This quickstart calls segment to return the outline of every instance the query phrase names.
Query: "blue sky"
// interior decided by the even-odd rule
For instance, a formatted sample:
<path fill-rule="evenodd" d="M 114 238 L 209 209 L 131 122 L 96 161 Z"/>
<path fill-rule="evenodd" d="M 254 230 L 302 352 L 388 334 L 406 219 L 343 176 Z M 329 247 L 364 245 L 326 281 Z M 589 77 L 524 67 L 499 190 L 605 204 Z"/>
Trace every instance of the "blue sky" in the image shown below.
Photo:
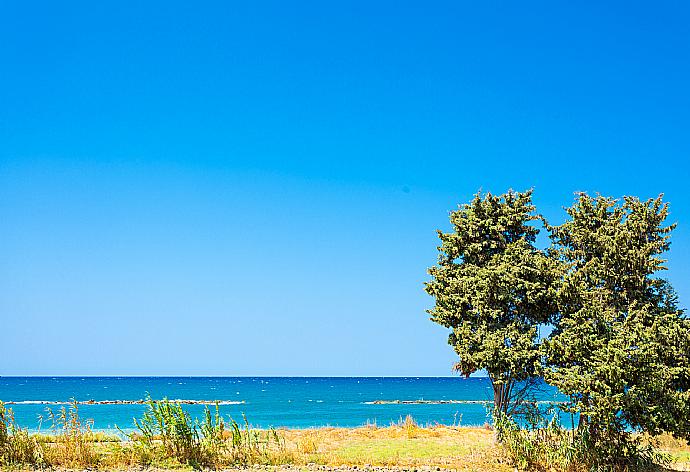
<path fill-rule="evenodd" d="M 519 2 L 375 2 L 82 2 L 51 3 L 10 1 L 0 4 L 0 320 L 2 324 L 0 375 L 120 374 L 241 375 L 448 375 L 454 358 L 443 329 L 430 322 L 425 312 L 433 302 L 423 291 L 427 267 L 436 262 L 436 228 L 447 228 L 447 212 L 480 189 L 496 192 L 534 187 L 536 204 L 551 221 L 560 222 L 576 191 L 651 197 L 663 192 L 672 205 L 672 220 L 680 224 L 673 238 L 669 276 L 686 307 L 690 296 L 690 202 L 687 189 L 690 149 L 690 10 L 686 2 Z"/>

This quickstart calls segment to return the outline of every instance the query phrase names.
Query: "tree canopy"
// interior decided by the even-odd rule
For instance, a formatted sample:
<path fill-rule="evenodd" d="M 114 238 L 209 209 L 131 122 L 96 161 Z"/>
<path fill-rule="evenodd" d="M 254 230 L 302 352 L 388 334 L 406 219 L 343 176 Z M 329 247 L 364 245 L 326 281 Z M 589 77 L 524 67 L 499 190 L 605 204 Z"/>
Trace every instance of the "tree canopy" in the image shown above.
<path fill-rule="evenodd" d="M 455 369 L 467 376 L 481 369 L 486 370 L 493 384 L 495 409 L 509 414 L 525 393 L 517 384 L 539 377 L 541 370 L 538 329 L 540 325 L 551 321 L 556 311 L 555 296 L 560 275 L 559 262 L 543 251 L 536 249 L 534 243 L 539 230 L 533 224 L 539 217 L 532 202 L 532 190 L 524 192 L 509 192 L 503 195 L 477 194 L 470 203 L 461 206 L 449 215 L 453 231 L 446 233 L 438 231 L 440 240 L 438 264 L 428 270 L 432 280 L 426 284 L 426 291 L 435 298 L 435 306 L 429 312 L 433 321 L 452 329 L 448 342 L 460 356 Z"/>
<path fill-rule="evenodd" d="M 564 224 L 549 228 L 560 259 L 568 266 L 559 295 L 559 314 L 555 321 L 555 329 L 547 343 L 546 380 L 571 398 L 572 408 L 581 415 L 581 425 L 596 439 L 622 440 L 629 428 L 655 434 L 665 431 L 690 440 L 690 320 L 685 318 L 670 284 L 657 274 L 665 268 L 664 254 L 669 250 L 669 237 L 676 224 L 665 225 L 669 209 L 660 197 L 644 201 L 630 196 L 620 200 L 599 196 L 595 198 L 581 193 L 572 207 L 567 209 L 569 218 Z"/>
<path fill-rule="evenodd" d="M 640 445 L 636 430 L 654 435 L 666 432 L 690 442 L 690 320 L 685 315 L 669 282 L 661 277 L 675 224 L 666 224 L 670 209 L 661 196 L 643 201 L 636 197 L 613 198 L 579 193 L 563 224 L 551 227 L 536 212 L 531 192 L 509 192 L 503 195 L 479 194 L 450 214 L 452 232 L 438 232 L 440 240 L 438 264 L 429 270 L 432 280 L 426 284 L 426 291 L 435 298 L 435 306 L 429 312 L 433 321 L 451 329 L 449 342 L 459 357 L 455 368 L 466 376 L 482 369 L 488 373 L 494 389 L 494 410 L 502 418 L 512 414 L 523 399 L 525 391 L 517 386 L 541 377 L 571 399 L 564 408 L 579 415 L 579 425 L 571 440 L 585 444 L 586 462 L 595 468 L 626 467 L 655 462 L 656 452 Z M 541 219 L 547 227 L 553 244 L 545 251 L 534 246 L 539 229 L 533 224 Z M 553 330 L 546 340 L 539 339 L 538 328 L 544 324 L 553 325 Z"/>

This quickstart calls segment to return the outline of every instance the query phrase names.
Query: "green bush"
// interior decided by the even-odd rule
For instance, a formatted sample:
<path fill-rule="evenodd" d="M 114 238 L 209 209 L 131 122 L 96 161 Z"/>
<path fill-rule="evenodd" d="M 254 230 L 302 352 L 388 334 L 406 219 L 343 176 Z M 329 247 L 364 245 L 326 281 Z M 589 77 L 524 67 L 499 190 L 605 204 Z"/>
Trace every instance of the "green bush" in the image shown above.
<path fill-rule="evenodd" d="M 655 470 L 669 465 L 670 457 L 654 448 L 652 444 L 643 441 L 641 436 L 628 432 L 620 433 L 614 437 L 600 438 L 594 441 L 587 429 L 566 429 L 561 426 L 557 412 L 547 422 L 544 415 L 527 417 L 526 424 L 521 426 L 514 419 L 499 412 L 493 419 L 498 441 L 515 467 L 524 470 L 547 470 L 617 472 Z"/>
<path fill-rule="evenodd" d="M 231 418 L 227 428 L 216 404 L 215 414 L 206 406 L 203 421 L 193 420 L 180 404 L 168 400 L 154 401 L 148 396 L 147 401 L 148 409 L 140 420 L 133 420 L 138 431 L 129 435 L 140 464 L 145 465 L 166 463 L 172 460 L 197 468 L 231 464 L 274 463 L 278 457 L 282 462 L 290 457 L 285 452 L 284 441 L 274 429 L 263 431 L 253 430 L 244 416 L 244 428 Z"/>
<path fill-rule="evenodd" d="M 168 400 L 156 401 L 147 396 L 147 409 L 142 418 L 134 421 L 137 431 L 128 435 L 130 442 L 121 442 L 116 438 L 92 432 L 92 420 L 84 420 L 80 417 L 77 401 L 56 411 L 47 408 L 47 418 L 51 421 L 51 435 L 34 435 L 16 425 L 11 409 L 7 408 L 0 401 L 0 466 L 17 466 L 87 468 L 110 467 L 128 465 L 152 465 L 168 468 L 186 464 L 195 468 L 253 464 L 282 464 L 292 462 L 294 456 L 286 449 L 284 439 L 273 429 L 262 431 L 252 429 L 243 415 L 245 425 L 241 426 L 231 418 L 227 425 L 221 416 L 217 404 L 214 412 L 206 406 L 202 420 L 194 419 L 177 403 Z M 98 445 L 107 442 L 107 447 Z"/>
<path fill-rule="evenodd" d="M 165 399 L 161 401 L 154 401 L 148 396 L 147 401 L 148 409 L 140 420 L 134 420 L 138 433 L 130 435 L 139 454 L 142 463 L 149 464 L 159 457 L 176 460 L 183 464 L 187 464 L 196 467 L 214 465 L 217 461 L 224 446 L 223 438 L 224 422 L 220 416 L 216 405 L 216 414 L 214 418 L 207 407 L 203 424 L 193 420 L 180 404 Z"/>

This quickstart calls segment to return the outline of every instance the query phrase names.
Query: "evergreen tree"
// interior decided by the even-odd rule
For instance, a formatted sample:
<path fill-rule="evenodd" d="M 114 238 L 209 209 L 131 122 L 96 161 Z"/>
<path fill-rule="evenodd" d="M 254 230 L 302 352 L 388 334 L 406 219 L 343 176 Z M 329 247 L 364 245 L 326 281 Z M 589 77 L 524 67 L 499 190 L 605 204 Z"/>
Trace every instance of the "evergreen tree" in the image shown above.
<path fill-rule="evenodd" d="M 498 196 L 478 193 L 470 203 L 461 206 L 449 216 L 454 231 L 448 233 L 438 232 L 441 243 L 437 265 L 429 269 L 432 280 L 426 284 L 426 291 L 435 298 L 435 307 L 428 311 L 433 321 L 453 330 L 448 338 L 459 357 L 455 369 L 466 376 L 482 369 L 486 370 L 494 388 L 494 411 L 511 415 L 527 393 L 526 387 L 539 378 L 541 371 L 541 357 L 538 327 L 551 321 L 556 309 L 555 297 L 561 273 L 559 264 L 556 260 L 533 246 L 539 230 L 531 224 L 540 218 L 535 212 L 531 191 L 511 192 Z"/>
<path fill-rule="evenodd" d="M 658 276 L 666 261 L 663 256 L 669 249 L 669 236 L 676 225 L 665 225 L 669 206 L 660 197 L 644 201 L 630 196 L 620 200 L 599 196 L 595 198 L 581 193 L 573 206 L 566 210 L 570 218 L 562 225 L 549 228 L 561 259 L 567 266 L 559 296 L 559 314 L 554 331 L 545 345 L 547 356 L 546 380 L 570 397 L 572 409 L 580 414 L 579 433 L 585 434 L 599 452 L 610 456 L 604 461 L 624 464 L 638 452 L 630 431 L 636 430 L 656 434 L 665 431 L 690 440 L 690 322 L 678 307 L 676 297 L 669 283 Z"/>

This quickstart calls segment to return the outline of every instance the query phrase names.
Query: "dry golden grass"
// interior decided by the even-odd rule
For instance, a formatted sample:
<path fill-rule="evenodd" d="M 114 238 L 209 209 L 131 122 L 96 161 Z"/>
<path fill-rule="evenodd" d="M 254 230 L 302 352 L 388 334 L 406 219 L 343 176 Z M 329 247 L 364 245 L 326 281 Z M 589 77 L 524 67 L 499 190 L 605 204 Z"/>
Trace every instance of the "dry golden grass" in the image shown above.
<path fill-rule="evenodd" d="M 357 428 L 320 428 L 301 430 L 280 430 L 281 436 L 285 438 L 285 446 L 294 464 L 307 464 L 312 463 L 332 466 L 349 465 L 394 466 L 415 468 L 426 467 L 462 470 L 505 471 L 514 469 L 494 441 L 493 431 L 485 428 L 438 426 L 420 427 L 409 418 L 405 422 L 387 427 L 365 426 Z M 672 457 L 671 470 L 690 471 L 690 447 L 686 442 L 675 439 L 668 434 L 654 438 L 655 445 Z"/>
<path fill-rule="evenodd" d="M 437 467 L 461 470 L 475 470 L 502 471 L 513 470 L 505 462 L 494 444 L 492 431 L 481 428 L 451 427 L 447 426 L 420 427 L 413 423 L 406 422 L 401 424 L 383 428 L 368 426 L 357 428 L 322 428 L 303 430 L 281 430 L 280 434 L 286 439 L 286 448 L 292 453 L 296 463 L 303 464 L 314 463 L 333 466 L 347 465 L 395 466 L 408 467 Z"/>
<path fill-rule="evenodd" d="M 282 441 L 272 444 L 260 464 L 292 464 L 299 467 L 314 464 L 332 466 L 358 466 L 360 470 L 365 466 L 380 467 L 392 466 L 413 469 L 428 467 L 433 471 L 437 467 L 462 471 L 510 471 L 514 470 L 494 442 L 493 431 L 485 428 L 438 426 L 420 427 L 410 418 L 385 428 L 371 425 L 354 428 L 319 428 L 298 430 L 282 429 L 277 432 Z M 107 470 L 133 470 L 142 467 L 130 442 L 111 440 L 114 438 L 93 438 L 87 459 L 79 459 L 79 454 L 65 454 L 64 445 L 54 437 L 43 437 L 39 441 L 46 450 L 50 465 L 61 467 L 90 467 Z M 655 438 L 656 445 L 674 458 L 673 470 L 690 471 L 690 446 L 669 436 Z M 158 460 L 153 466 L 157 469 L 191 469 L 173 460 L 167 462 Z M 20 467 L 12 470 L 25 470 Z"/>
<path fill-rule="evenodd" d="M 654 438 L 654 444 L 662 451 L 669 454 L 673 461 L 672 465 L 673 470 L 682 471 L 690 471 L 690 446 L 684 441 L 673 438 L 671 435 L 662 435 Z"/>

